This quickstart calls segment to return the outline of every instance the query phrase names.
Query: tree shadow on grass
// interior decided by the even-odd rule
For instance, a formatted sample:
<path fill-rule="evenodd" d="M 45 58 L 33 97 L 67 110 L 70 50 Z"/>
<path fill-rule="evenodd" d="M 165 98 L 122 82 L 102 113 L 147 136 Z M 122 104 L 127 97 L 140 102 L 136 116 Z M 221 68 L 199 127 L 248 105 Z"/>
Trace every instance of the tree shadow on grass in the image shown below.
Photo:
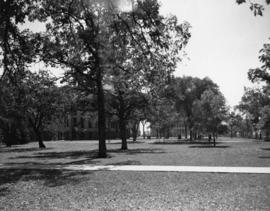
<path fill-rule="evenodd" d="M 9 158 L 9 160 L 13 160 L 14 162 L 9 162 L 3 163 L 6 165 L 22 165 L 24 164 L 28 166 L 31 165 L 39 165 L 44 166 L 48 165 L 78 164 L 96 164 L 100 161 L 95 160 L 98 158 L 98 154 L 97 150 L 89 150 L 85 151 L 75 151 L 53 152 L 42 152 L 36 153 L 29 155 L 18 156 Z M 14 161 L 15 160 L 17 160 L 20 159 L 18 162 Z M 110 159 L 110 156 L 106 157 Z M 28 160 L 31 159 L 31 161 Z"/>
<path fill-rule="evenodd" d="M 149 144 L 160 145 L 194 145 L 198 144 L 203 145 L 209 145 L 209 142 L 207 141 L 184 141 L 178 140 L 180 141 L 159 141 L 151 143 Z M 217 142 L 216 144 L 218 144 Z M 211 145 L 211 142 L 210 143 Z"/>
<path fill-rule="evenodd" d="M 0 185 L 0 197 L 4 197 L 6 195 L 11 192 L 8 187 L 1 187 Z"/>
<path fill-rule="evenodd" d="M 134 141 L 136 142 L 132 141 L 127 141 L 128 145 L 131 144 L 131 145 L 134 144 L 143 144 L 146 142 L 144 141 Z M 116 142 L 110 142 L 112 143 L 108 142 L 106 143 L 109 145 L 121 145 L 122 142 L 120 141 Z"/>
<path fill-rule="evenodd" d="M 129 161 L 118 162 L 112 163 L 107 164 L 109 165 L 141 165 L 141 162 L 140 161 L 132 160 L 127 160 Z"/>
<path fill-rule="evenodd" d="M 0 148 L 0 153 L 7 153 L 14 152 L 18 153 L 23 152 L 30 152 L 41 151 L 50 150 L 54 148 L 47 148 L 41 149 L 37 147 L 27 148 L 10 148 L 6 147 L 8 148 Z"/>
<path fill-rule="evenodd" d="M 79 150 L 77 151 L 73 151 L 55 152 L 43 152 L 35 153 L 31 155 L 22 156 L 12 157 L 12 159 L 26 159 L 30 158 L 39 159 L 61 159 L 66 158 L 75 159 L 83 157 L 88 158 L 93 158 L 91 159 L 97 158 L 98 152 L 97 154 L 97 150 Z"/>
<path fill-rule="evenodd" d="M 270 148 L 260 148 L 263 150 L 270 151 Z"/>
<path fill-rule="evenodd" d="M 127 149 L 129 150 L 116 149 L 108 150 L 109 153 L 124 153 L 128 155 L 141 154 L 145 154 L 166 153 L 163 149 L 157 148 L 153 149 L 145 148 L 138 148 L 136 149 Z"/>
<path fill-rule="evenodd" d="M 3 163 L 8 166 L 11 165 L 15 166 L 18 165 L 44 165 L 44 166 L 48 165 L 52 165 L 75 164 L 77 165 L 82 164 L 96 164 L 101 161 L 95 159 L 99 159 L 97 150 L 88 150 L 86 151 L 76 151 L 54 152 L 42 152 L 36 153 L 29 155 L 18 156 L 9 158 L 9 160 L 16 160 L 20 159 L 20 161 L 16 162 L 9 162 Z M 115 149 L 108 150 L 108 155 L 106 159 L 110 158 L 116 155 L 111 155 L 113 154 L 122 153 L 128 155 L 144 154 L 159 153 L 166 153 L 165 151 L 161 149 L 156 149 L 138 148 L 136 149 L 131 149 L 127 150 Z M 27 159 L 34 159 L 34 161 L 30 161 Z M 22 160 L 25 159 L 25 161 Z"/>
<path fill-rule="evenodd" d="M 195 146 L 189 146 L 189 148 L 230 148 L 230 146 L 220 146 L 206 145 L 197 145 Z"/>
<path fill-rule="evenodd" d="M 64 185 L 68 184 L 69 185 L 75 185 L 80 183 L 81 182 L 87 180 L 82 176 L 87 175 L 94 173 L 90 171 L 73 171 L 57 169 L 0 169 L 0 190 L 3 188 L 6 193 L 8 193 L 8 187 L 4 187 L 10 184 L 14 184 L 18 182 L 19 181 L 24 181 L 28 182 L 35 181 L 42 181 L 43 185 L 49 187 L 55 187 Z"/>
<path fill-rule="evenodd" d="M 270 159 L 270 156 L 259 156 L 259 158 L 264 159 Z"/>

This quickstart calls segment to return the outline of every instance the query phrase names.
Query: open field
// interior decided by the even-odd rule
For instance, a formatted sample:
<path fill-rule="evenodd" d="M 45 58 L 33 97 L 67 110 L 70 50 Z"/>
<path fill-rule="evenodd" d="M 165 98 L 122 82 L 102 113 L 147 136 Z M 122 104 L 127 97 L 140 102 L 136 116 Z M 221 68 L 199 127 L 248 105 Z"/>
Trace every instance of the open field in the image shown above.
<path fill-rule="evenodd" d="M 101 159 L 96 159 L 98 145 L 97 141 L 68 141 L 46 142 L 47 149 L 38 149 L 36 142 L 21 146 L 16 146 L 9 148 L 0 148 L 1 164 L 10 165 L 21 163 L 22 164 L 83 164 L 106 165 L 154 165 L 207 166 L 254 166 L 261 167 L 266 166 L 270 167 L 270 142 L 264 142 L 252 140 L 236 139 L 224 138 L 220 137 L 215 148 L 207 142 L 193 143 L 174 141 L 167 141 L 163 142 L 158 140 L 140 140 L 135 143 L 129 142 L 129 151 L 124 151 L 120 150 L 121 146 L 120 141 L 111 141 L 106 145 L 109 152 L 109 158 Z"/>
<path fill-rule="evenodd" d="M 36 164 L 48 166 L 52 164 L 81 164 L 104 165 L 172 165 L 217 166 L 270 166 L 270 143 L 251 140 L 220 138 L 216 148 L 211 147 L 206 143 L 188 143 L 169 141 L 157 143 L 153 140 L 144 141 L 140 140 L 136 143 L 129 144 L 129 151 L 120 151 L 120 141 L 111 141 L 108 145 L 110 158 L 102 159 L 96 159 L 97 142 L 80 141 L 76 142 L 45 142 L 48 148 L 44 150 L 39 150 L 36 143 L 31 143 L 26 145 L 0 149 L 1 162 L 2 166 L 0 170 L 0 210 L 266 210 L 270 210 L 270 174 L 245 174 L 162 172 L 96 171 L 80 171 L 29 169 L 25 169 L 21 167 Z M 21 162 L 20 169 L 9 169 L 4 167 L 16 165 Z"/>

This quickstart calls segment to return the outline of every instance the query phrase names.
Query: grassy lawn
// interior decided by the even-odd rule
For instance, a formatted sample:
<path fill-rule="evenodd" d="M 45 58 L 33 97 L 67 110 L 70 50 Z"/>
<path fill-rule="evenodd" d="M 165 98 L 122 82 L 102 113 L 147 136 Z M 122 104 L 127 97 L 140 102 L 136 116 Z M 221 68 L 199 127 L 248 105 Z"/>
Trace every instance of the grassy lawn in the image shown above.
<path fill-rule="evenodd" d="M 1 176 L 0 205 L 0 210 L 111 210 L 227 210 L 263 210 L 268 211 L 270 208 L 270 177 L 266 175 L 242 174 L 221 174 L 199 173 L 187 173 L 135 172 L 107 172 L 103 171 L 93 172 L 77 172 L 53 170 L 7 170 L 2 172 Z"/>
<path fill-rule="evenodd" d="M 46 142 L 47 149 L 41 150 L 37 148 L 37 143 L 32 143 L 21 146 L 16 146 L 9 148 L 0 148 L 1 163 L 5 165 L 9 165 L 21 163 L 26 164 L 77 164 L 116 165 L 178 165 L 211 166 L 270 166 L 270 142 L 262 142 L 251 140 L 223 138 L 219 138 L 216 148 L 206 142 L 196 143 L 188 143 L 176 141 L 166 141 L 164 142 L 156 140 L 140 140 L 135 143 L 129 142 L 129 151 L 120 151 L 121 145 L 120 141 L 112 141 L 107 144 L 109 158 L 101 159 L 96 159 L 98 145 L 97 141 L 68 141 Z"/>
<path fill-rule="evenodd" d="M 270 210 L 270 174 L 227 174 L 205 173 L 147 172 L 89 171 L 44 170 L 37 169 L 0 169 L 0 210 Z M 172 141 L 163 142 L 154 140 L 140 140 L 136 143 L 130 143 L 128 152 L 119 150 L 121 145 L 119 141 L 112 141 L 107 145 L 110 158 L 100 159 L 96 158 L 97 142 L 73 141 L 46 142 L 47 149 L 39 150 L 36 143 L 32 143 L 22 146 L 16 146 L 9 148 L 0 148 L 0 164 L 10 166 L 20 163 L 24 165 L 37 163 L 42 165 L 55 164 L 82 164 L 105 165 L 109 164 L 122 165 L 191 165 L 230 166 L 265 166 L 270 167 L 270 143 L 251 140 L 223 138 L 219 138 L 216 149 L 205 143 L 187 143 Z"/>

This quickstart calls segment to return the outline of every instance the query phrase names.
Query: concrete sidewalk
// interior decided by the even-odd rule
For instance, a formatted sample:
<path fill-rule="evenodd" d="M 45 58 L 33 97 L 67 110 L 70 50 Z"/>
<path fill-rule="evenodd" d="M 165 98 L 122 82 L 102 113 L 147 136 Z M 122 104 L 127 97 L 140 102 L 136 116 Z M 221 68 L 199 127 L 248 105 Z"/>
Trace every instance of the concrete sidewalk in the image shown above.
<path fill-rule="evenodd" d="M 82 171 L 137 171 L 160 172 L 185 172 L 208 173 L 238 173 L 259 174 L 270 174 L 270 167 L 235 167 L 213 166 L 170 166 L 148 165 L 52 165 L 48 164 L 42 165 L 35 164 L 29 165 L 18 164 L 14 165 L 4 165 L 0 164 L 0 170 L 3 169 L 37 169 L 52 170 L 56 169 L 61 170 L 61 169 L 65 170 Z"/>
<path fill-rule="evenodd" d="M 114 171 L 140 171 L 161 172 L 191 172 L 224 173 L 242 173 L 263 174 L 270 174 L 270 167 L 230 167 L 208 166 L 166 166 L 150 165 L 146 166 L 140 165 L 127 165 L 115 166 L 111 165 L 105 166 L 107 165 L 101 166 L 79 165 L 72 165 L 64 167 L 64 169 L 73 170 L 84 170 L 95 171 L 99 170 Z"/>

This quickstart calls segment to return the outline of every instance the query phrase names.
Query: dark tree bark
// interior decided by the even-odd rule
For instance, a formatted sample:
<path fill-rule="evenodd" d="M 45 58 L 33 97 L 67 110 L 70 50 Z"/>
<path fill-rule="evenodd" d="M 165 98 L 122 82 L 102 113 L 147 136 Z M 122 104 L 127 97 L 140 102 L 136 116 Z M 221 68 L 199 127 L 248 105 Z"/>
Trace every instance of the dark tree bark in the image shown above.
<path fill-rule="evenodd" d="M 126 130 L 126 122 L 123 118 L 122 121 L 120 117 L 120 123 L 119 121 L 120 129 L 120 135 L 122 142 L 121 148 L 122 150 L 126 150 L 128 149 L 127 145 Z"/>
<path fill-rule="evenodd" d="M 122 94 L 122 93 L 119 89 L 118 94 L 118 99 L 119 103 L 118 112 L 119 123 L 120 137 L 122 141 L 121 148 L 122 150 L 126 150 L 128 149 L 127 145 L 126 128 L 127 130 L 126 123 L 127 123 L 126 118 L 126 109 L 124 100 Z"/>
<path fill-rule="evenodd" d="M 193 132 L 191 128 L 190 129 L 190 141 L 193 141 Z"/>
<path fill-rule="evenodd" d="M 208 140 L 209 144 L 210 144 L 212 137 L 210 133 L 208 136 Z"/>
<path fill-rule="evenodd" d="M 37 139 L 39 144 L 39 148 L 46 148 L 45 144 L 44 144 L 42 136 L 42 132 L 38 130 L 36 131 L 35 131 Z"/>
<path fill-rule="evenodd" d="M 216 136 L 214 132 L 213 134 L 213 140 L 214 148 L 216 145 Z"/>
<path fill-rule="evenodd" d="M 189 138 L 188 137 L 187 125 L 186 124 L 184 125 L 185 129 L 185 139 Z"/>
<path fill-rule="evenodd" d="M 105 107 L 104 92 L 102 82 L 102 78 L 101 71 L 100 68 L 97 72 L 96 77 L 97 75 L 97 89 L 98 107 L 98 127 L 99 145 L 99 150 L 98 157 L 103 158 L 107 157 L 106 140 L 106 124 Z"/>
<path fill-rule="evenodd" d="M 39 144 L 39 148 L 46 148 L 45 144 L 43 143 L 42 134 L 41 127 L 42 129 L 42 120 L 44 115 L 42 114 L 41 114 L 37 116 L 39 117 L 38 119 L 36 116 L 36 120 L 34 122 L 31 117 L 30 119 L 29 117 L 29 120 L 30 124 L 35 134 L 37 140 Z"/>

